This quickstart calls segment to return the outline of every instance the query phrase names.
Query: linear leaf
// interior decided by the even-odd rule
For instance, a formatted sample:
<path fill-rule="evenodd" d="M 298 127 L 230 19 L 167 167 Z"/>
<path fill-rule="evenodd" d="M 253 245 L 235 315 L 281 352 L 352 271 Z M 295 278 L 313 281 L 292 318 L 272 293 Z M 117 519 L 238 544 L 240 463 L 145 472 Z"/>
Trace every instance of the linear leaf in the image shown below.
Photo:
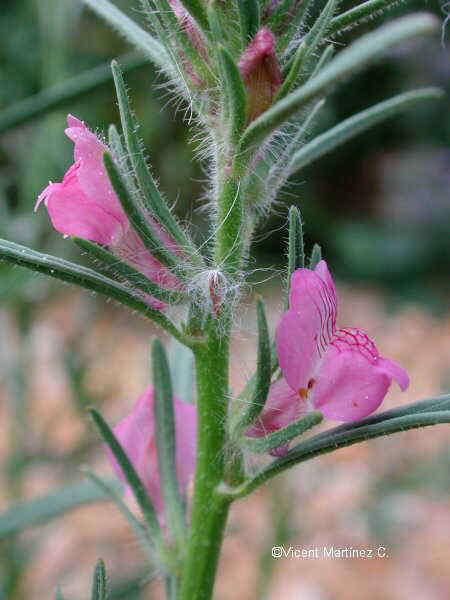
<path fill-rule="evenodd" d="M 92 586 L 92 591 L 91 596 L 92 600 L 107 600 L 107 583 L 105 565 L 103 560 L 99 559 L 94 570 Z"/>
<path fill-rule="evenodd" d="M 437 88 L 424 88 L 400 94 L 390 99 L 377 104 L 353 116 L 348 118 L 329 130 L 313 139 L 294 154 L 291 161 L 289 169 L 291 174 L 322 156 L 361 133 L 381 122 L 399 113 L 408 107 L 424 100 L 437 99 L 442 99 L 446 94 Z"/>
<path fill-rule="evenodd" d="M 298 208 L 292 205 L 289 210 L 289 233 L 288 256 L 288 269 L 286 291 L 285 309 L 288 309 L 290 283 L 293 272 L 297 269 L 304 267 L 305 258 L 304 251 L 303 231 L 300 212 Z"/>
<path fill-rule="evenodd" d="M 390 419 L 398 418 L 419 413 L 427 413 L 447 411 L 450 410 L 450 394 L 446 394 L 438 397 L 404 405 L 370 416 L 355 422 L 345 423 L 330 430 L 327 430 L 315 436 L 316 440 L 325 438 L 329 436 L 354 430 L 361 426 L 372 425 L 386 421 Z"/>
<path fill-rule="evenodd" d="M 180 495 L 176 471 L 176 441 L 172 386 L 169 365 L 165 351 L 159 339 L 155 339 L 152 346 L 152 364 L 155 426 L 158 467 L 159 479 L 168 529 L 172 539 L 181 545 L 185 537 L 184 510 Z"/>
<path fill-rule="evenodd" d="M 322 42 L 328 30 L 331 20 L 336 8 L 337 0 L 328 0 L 328 1 L 306 37 L 304 43 L 306 47 L 302 62 L 302 66 L 306 64 L 306 62 L 315 52 L 318 47 Z M 306 74 L 303 73 L 301 81 L 306 80 Z"/>
<path fill-rule="evenodd" d="M 161 544 L 161 531 L 155 510 L 147 493 L 145 487 L 131 462 L 112 430 L 97 410 L 91 409 L 89 412 L 102 438 L 111 451 L 119 466 L 138 503 L 155 543 Z"/>
<path fill-rule="evenodd" d="M 163 45 L 154 38 L 108 0 L 82 0 L 86 5 L 106 21 L 132 44 L 146 53 L 153 62 L 160 68 L 166 68 L 169 59 Z"/>
<path fill-rule="evenodd" d="M 272 371 L 271 366 L 271 346 L 267 322 L 265 314 L 263 299 L 258 298 L 256 303 L 258 328 L 258 342 L 257 365 L 256 373 L 252 383 L 251 393 L 244 397 L 242 402 L 236 404 L 240 412 L 238 424 L 235 431 L 239 434 L 254 422 L 263 409 L 266 402 L 269 391 Z"/>
<path fill-rule="evenodd" d="M 306 102 L 327 91 L 335 83 L 351 75 L 379 57 L 390 47 L 418 35 L 438 32 L 440 26 L 439 21 L 432 15 L 419 13 L 399 19 L 381 27 L 376 31 L 363 36 L 341 52 L 338 56 L 319 72 L 315 77 L 274 105 L 252 122 L 243 134 L 241 145 L 241 149 L 244 153 L 252 146 L 263 139 L 297 112 Z"/>
<path fill-rule="evenodd" d="M 88 93 L 109 82 L 112 78 L 110 64 L 106 63 L 96 67 L 45 89 L 36 94 L 15 103 L 0 112 L 0 134 L 17 126 L 23 125 L 33 119 L 44 115 L 53 110 L 69 104 Z M 125 55 L 120 58 L 124 71 L 130 71 L 142 66 L 147 63 L 148 59 L 135 52 Z"/>
<path fill-rule="evenodd" d="M 322 53 L 311 75 L 311 78 L 315 77 L 320 70 L 331 60 L 334 54 L 335 49 L 333 44 L 329 44 Z"/>
<path fill-rule="evenodd" d="M 252 39 L 260 27 L 260 14 L 259 5 L 257 0 L 238 0 L 240 19 L 241 33 L 244 49 Z"/>
<path fill-rule="evenodd" d="M 317 265 L 322 259 L 322 257 L 321 248 L 319 244 L 315 243 L 312 251 L 309 263 L 309 269 L 314 270 Z"/>
<path fill-rule="evenodd" d="M 329 30 L 329 34 L 337 33 L 358 23 L 364 20 L 382 13 L 384 9 L 391 8 L 400 3 L 400 0 L 369 0 L 335 17 L 331 22 Z"/>
<path fill-rule="evenodd" d="M 299 419 L 280 429 L 261 438 L 257 438 L 245 437 L 241 439 L 242 443 L 251 451 L 255 453 L 264 453 L 281 447 L 288 443 L 294 438 L 302 434 L 323 421 L 323 414 L 319 411 L 312 411 Z"/>
<path fill-rule="evenodd" d="M 246 94 L 244 86 L 238 67 L 229 53 L 224 46 L 219 45 L 218 50 L 222 65 L 222 70 L 225 80 L 225 88 L 228 99 L 228 112 L 230 120 L 230 136 L 233 145 L 237 144 L 245 124 L 246 114 Z"/>
<path fill-rule="evenodd" d="M 0 515 L 0 540 L 28 528 L 41 524 L 58 517 L 69 511 L 84 505 L 108 500 L 108 495 L 103 492 L 89 482 L 79 482 L 65 487 L 53 493 L 32 500 L 20 502 L 9 508 Z M 116 493 L 122 490 L 122 485 L 116 481 L 107 482 Z"/>
<path fill-rule="evenodd" d="M 99 293 L 141 313 L 148 318 L 154 321 L 182 342 L 186 342 L 184 337 L 175 326 L 161 311 L 151 308 L 148 304 L 138 297 L 133 295 L 127 287 L 100 274 L 93 270 L 62 259 L 41 253 L 15 243 L 0 239 L 0 259 L 44 274 L 71 284 L 75 284 L 85 289 Z"/>
<path fill-rule="evenodd" d="M 252 479 L 234 491 L 227 490 L 234 497 L 243 497 L 272 477 L 295 465 L 318 456 L 356 443 L 410 429 L 441 424 L 450 423 L 450 410 L 437 410 L 430 412 L 417 412 L 398 417 L 384 419 L 371 424 L 358 426 L 355 422 L 355 427 L 350 430 L 344 431 L 339 428 L 332 429 L 311 438 L 296 445 L 283 456 L 275 460 Z M 377 417 L 384 417 L 382 413 Z"/>
<path fill-rule="evenodd" d="M 142 273 L 132 266 L 116 257 L 116 256 L 101 246 L 86 240 L 74 237 L 72 239 L 76 245 L 96 259 L 102 262 L 106 267 L 110 268 L 112 273 L 118 275 L 126 280 L 131 286 L 144 292 L 159 300 L 171 304 L 181 302 L 184 298 L 183 294 L 173 290 L 163 289 L 150 280 Z"/>
<path fill-rule="evenodd" d="M 141 145 L 137 135 L 137 123 L 131 112 L 121 69 L 117 62 L 113 60 L 111 67 L 115 83 L 120 112 L 121 121 L 129 156 L 139 187 L 143 195 L 144 206 L 156 220 L 167 232 L 179 246 L 182 251 L 187 253 L 195 262 L 199 262 L 199 254 L 194 248 L 192 243 L 177 222 L 159 191 L 147 166 Z"/>

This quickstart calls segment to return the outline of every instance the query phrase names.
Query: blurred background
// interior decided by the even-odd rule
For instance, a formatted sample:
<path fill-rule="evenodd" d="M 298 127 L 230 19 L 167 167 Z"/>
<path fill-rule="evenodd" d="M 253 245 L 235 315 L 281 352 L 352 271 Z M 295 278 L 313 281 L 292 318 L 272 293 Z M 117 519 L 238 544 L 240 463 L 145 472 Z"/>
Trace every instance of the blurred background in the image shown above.
<path fill-rule="evenodd" d="M 87 597 L 93 565 L 100 555 L 107 562 L 112 598 L 161 598 L 161 594 L 126 523 L 111 502 L 96 503 L 79 469 L 84 463 L 111 478 L 96 435 L 87 422 L 84 407 L 96 404 L 112 424 L 127 412 L 148 381 L 147 343 L 154 330 L 140 319 L 91 295 L 0 263 L 0 599 L 48 598 L 58 583 L 69 600 Z M 414 599 L 443 600 L 450 597 L 450 517 L 448 432 L 443 425 L 348 448 L 306 464 L 234 506 L 217 586 L 217 600 L 245 599 L 366 600 Z M 411 374 L 411 387 L 404 396 L 393 387 L 383 407 L 434 396 L 450 388 L 449 228 L 450 224 L 450 107 L 448 101 L 428 102 L 364 134 L 303 171 L 285 191 L 281 202 L 301 206 L 308 250 L 317 241 L 338 279 L 341 325 L 361 326 L 375 339 L 382 354 L 400 362 Z M 99 132 L 120 121 L 107 63 L 116 56 L 128 67 L 127 82 L 149 156 L 163 190 L 181 218 L 193 222 L 196 236 L 206 231 L 201 197 L 204 175 L 182 117 L 168 101 L 162 79 L 107 26 L 75 0 L 1 0 L 0 31 L 0 237 L 81 262 L 85 260 L 74 246 L 53 231 L 44 210 L 32 213 L 36 197 L 49 180 L 59 181 L 72 161 L 72 145 L 63 134 L 68 111 Z M 450 91 L 450 31 L 446 47 L 437 40 L 419 39 L 390 51 L 383 60 L 336 89 L 328 101 L 318 131 L 385 98 L 414 87 L 436 85 Z M 257 290 L 268 299 L 272 328 L 281 313 L 281 278 L 287 233 L 286 212 L 282 205 L 258 233 L 254 246 Z M 389 558 L 367 560 L 271 559 L 271 545 L 387 547 Z M 255 336 L 251 298 L 246 298 L 234 341 L 232 385 L 237 392 L 253 369 Z M 409 10 L 425 8 L 443 16 L 439 1 L 408 3 Z M 60 99 L 57 107 L 44 113 L 37 108 L 47 100 L 49 87 Z M 143 21 L 136 2 L 116 1 L 133 19 Z M 63 95 L 81 82 L 85 88 L 67 102 Z M 367 26 L 339 38 L 347 42 Z M 76 500 L 90 505 L 71 509 Z M 50 520 L 50 505 L 59 516 Z M 342 10 L 357 3 L 345 1 Z"/>

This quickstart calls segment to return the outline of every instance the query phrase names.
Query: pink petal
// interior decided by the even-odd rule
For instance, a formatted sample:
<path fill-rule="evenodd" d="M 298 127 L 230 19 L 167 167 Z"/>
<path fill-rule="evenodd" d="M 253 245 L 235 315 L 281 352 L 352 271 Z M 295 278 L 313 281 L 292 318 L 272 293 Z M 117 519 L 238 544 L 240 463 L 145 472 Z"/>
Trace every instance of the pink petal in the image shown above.
<path fill-rule="evenodd" d="M 339 329 L 336 334 L 322 360 L 315 377 L 315 381 L 310 393 L 315 408 L 322 411 L 326 418 L 344 421 L 353 421 L 363 418 L 377 409 L 384 399 L 395 373 L 397 377 L 403 386 L 407 380 L 407 375 L 400 367 L 380 357 L 374 344 L 365 333 L 357 329 Z M 396 366 L 391 368 L 391 364 Z"/>
<path fill-rule="evenodd" d="M 161 515 L 163 508 L 158 471 L 155 432 L 154 428 L 153 401 L 152 388 L 148 387 L 135 404 L 130 414 L 121 421 L 113 430 L 139 475 L 156 510 Z M 175 423 L 176 433 L 176 463 L 177 477 L 181 492 L 185 491 L 194 472 L 195 458 L 196 414 L 194 405 L 183 403 L 174 396 Z M 120 468 L 109 449 L 106 449 L 108 456 L 116 472 L 121 480 L 126 481 Z"/>
<path fill-rule="evenodd" d="M 405 370 L 392 360 L 380 357 L 377 364 L 378 368 L 384 371 L 386 375 L 387 375 L 393 379 L 397 382 L 401 390 L 404 391 L 408 388 L 409 384 L 409 377 Z"/>
<path fill-rule="evenodd" d="M 270 388 L 269 395 L 263 410 L 257 419 L 246 432 L 246 435 L 250 437 L 262 437 L 279 429 L 298 419 L 302 414 L 306 413 L 307 409 L 305 400 L 303 399 L 291 389 L 284 378 L 273 383 Z M 280 456 L 288 451 L 288 444 L 269 452 L 274 456 Z"/>
<path fill-rule="evenodd" d="M 280 366 L 287 381 L 291 388 L 296 391 L 308 389 L 308 384 L 321 358 L 324 354 L 335 332 L 337 301 L 334 285 L 324 263 L 320 268 L 320 272 L 328 275 L 329 281 L 322 279 L 318 273 L 307 269 L 298 269 L 292 274 L 289 298 L 289 310 L 283 314 L 276 331 L 276 339 L 277 353 Z"/>
<path fill-rule="evenodd" d="M 77 173 L 80 186 L 86 196 L 118 220 L 125 226 L 128 221 L 112 188 L 103 163 L 103 154 L 109 151 L 106 145 L 101 142 L 96 135 L 87 128 L 84 123 L 69 114 L 67 119 L 69 127 L 64 131 L 74 144 L 74 160 L 80 164 Z"/>
<path fill-rule="evenodd" d="M 56 230 L 65 235 L 72 235 L 106 245 L 110 244 L 112 240 L 121 234 L 121 223 L 84 194 L 72 169 L 67 172 L 62 183 L 50 184 L 39 196 L 37 205 L 44 200 L 53 226 Z"/>

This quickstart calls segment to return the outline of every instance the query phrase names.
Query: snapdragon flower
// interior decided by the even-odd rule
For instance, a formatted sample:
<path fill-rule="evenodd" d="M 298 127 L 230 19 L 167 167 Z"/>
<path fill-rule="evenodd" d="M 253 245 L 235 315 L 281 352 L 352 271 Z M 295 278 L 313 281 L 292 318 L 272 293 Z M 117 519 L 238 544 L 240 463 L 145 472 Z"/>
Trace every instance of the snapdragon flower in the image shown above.
<path fill-rule="evenodd" d="M 326 263 L 322 259 L 314 270 L 304 268 L 298 269 L 292 274 L 289 298 L 289 309 L 282 316 L 276 330 L 276 342 L 277 354 L 283 377 L 272 384 L 266 404 L 258 419 L 246 433 L 252 437 L 260 437 L 282 428 L 312 410 L 320 410 L 325 418 L 349 422 L 359 420 L 376 410 L 382 402 L 393 379 L 397 381 L 402 391 L 406 390 L 409 384 L 408 374 L 395 362 L 380 355 L 374 343 L 363 330 L 351 328 L 336 328 L 337 298 L 336 289 Z M 287 452 L 287 447 L 283 446 L 272 453 L 279 455 Z"/>
<path fill-rule="evenodd" d="M 67 236 L 75 236 L 105 246 L 119 258 L 126 261 L 159 286 L 168 289 L 175 289 L 179 287 L 179 280 L 150 253 L 132 227 L 111 185 L 103 163 L 103 155 L 110 150 L 84 123 L 71 115 L 67 116 L 68 127 L 65 131 L 66 135 L 74 144 L 74 162 L 65 174 L 62 182 L 49 184 L 40 194 L 35 206 L 35 212 L 43 201 L 53 226 L 57 231 Z M 150 215 L 145 215 L 149 224 L 164 245 L 174 253 L 178 252 L 176 245 Z M 153 308 L 162 308 L 165 304 L 153 298 L 147 298 Z"/>

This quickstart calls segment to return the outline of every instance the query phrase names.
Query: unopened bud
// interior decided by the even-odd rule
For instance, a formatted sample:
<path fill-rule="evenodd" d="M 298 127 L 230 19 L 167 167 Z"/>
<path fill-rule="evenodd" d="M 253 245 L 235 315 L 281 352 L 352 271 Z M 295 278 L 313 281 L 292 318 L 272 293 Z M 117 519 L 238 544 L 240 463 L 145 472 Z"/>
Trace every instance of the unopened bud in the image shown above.
<path fill-rule="evenodd" d="M 238 64 L 247 93 L 247 123 L 252 121 L 271 106 L 273 98 L 282 82 L 282 76 L 275 51 L 275 40 L 271 31 L 267 28 L 261 28 L 256 34 L 239 59 Z"/>

